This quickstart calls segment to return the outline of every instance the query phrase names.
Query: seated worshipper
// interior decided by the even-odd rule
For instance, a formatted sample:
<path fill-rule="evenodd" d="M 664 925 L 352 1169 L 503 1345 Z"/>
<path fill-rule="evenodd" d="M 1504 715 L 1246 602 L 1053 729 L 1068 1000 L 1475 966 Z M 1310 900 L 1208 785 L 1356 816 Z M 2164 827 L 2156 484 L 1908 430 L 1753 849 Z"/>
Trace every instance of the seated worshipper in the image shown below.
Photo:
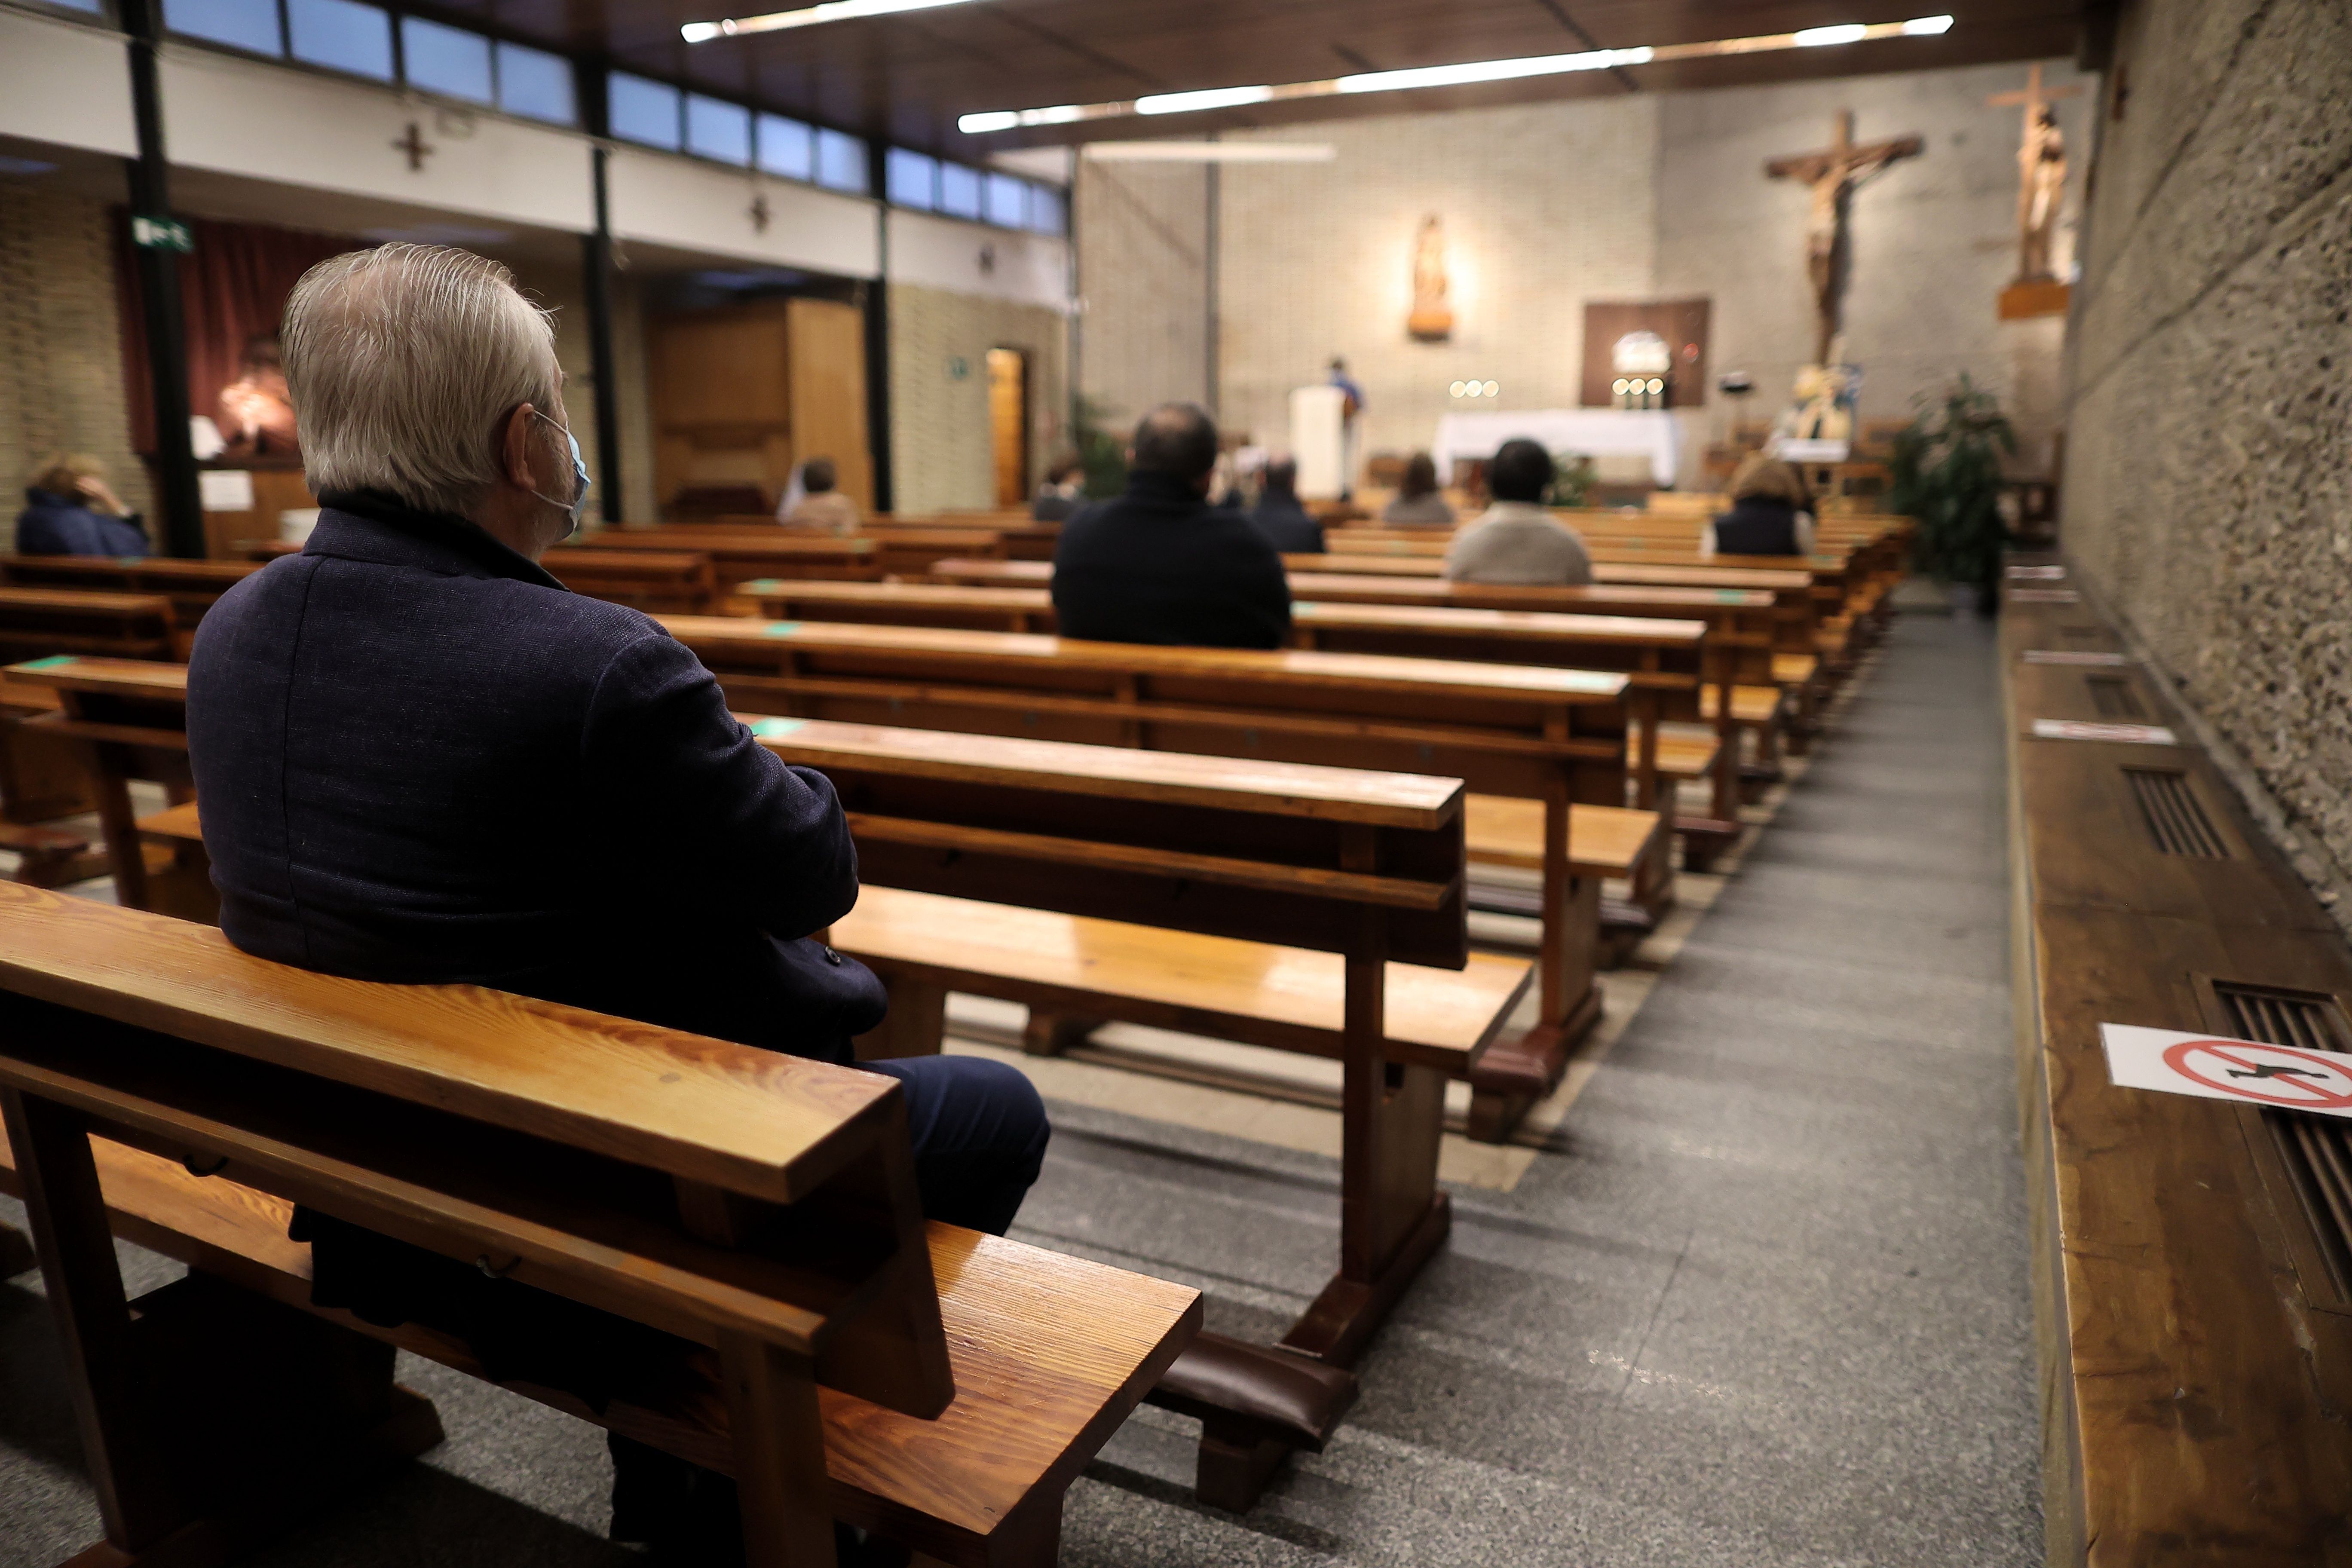
<path fill-rule="evenodd" d="M 478 984 L 835 1064 L 884 1016 L 887 997 L 874 974 L 811 937 L 854 907 L 857 858 L 835 793 L 822 773 L 786 765 L 754 740 L 697 658 L 640 612 L 570 593 L 539 561 L 577 528 L 590 482 L 571 430 L 549 317 L 524 300 L 504 267 L 456 248 L 394 243 L 320 262 L 300 279 L 285 308 L 285 359 L 321 515 L 302 553 L 278 559 L 224 594 L 198 629 L 187 673 L 187 742 L 226 935 L 243 951 L 313 971 L 381 982 Z M 384 1325 L 416 1321 L 464 1338 L 493 1379 L 522 1378 L 572 1390 L 596 1407 L 675 1369 L 685 1342 L 301 1208 L 294 1235 L 314 1242 L 313 1299 Z M 937 1056 L 865 1064 L 901 1084 L 924 1212 L 950 1223 L 1002 1234 L 1038 1173 L 1049 1132 L 1041 1100 L 1020 1073 L 974 1058 Z M 716 1563 L 740 1547 L 727 1481 L 616 1436 L 614 1535 Z M 645 824 L 670 847 L 659 857 L 583 855 L 619 821 Z"/>
<path fill-rule="evenodd" d="M 1385 506 L 1379 520 L 1384 524 L 1407 527 L 1454 527 L 1458 518 L 1440 489 L 1433 461 L 1427 453 L 1415 453 L 1407 461 L 1398 493 Z"/>
<path fill-rule="evenodd" d="M 1555 475 L 1551 456 L 1537 442 L 1520 437 L 1505 443 L 1487 465 L 1486 481 L 1494 503 L 1456 535 L 1446 552 L 1443 574 L 1447 581 L 1512 585 L 1585 585 L 1592 581 L 1591 561 L 1581 537 L 1546 510 L 1542 502 Z"/>
<path fill-rule="evenodd" d="M 856 502 L 836 489 L 837 475 L 835 462 L 828 458 L 817 457 L 807 459 L 802 468 L 802 485 L 805 494 L 783 520 L 787 524 L 822 528 L 840 536 L 854 534 L 861 521 Z"/>
<path fill-rule="evenodd" d="M 1294 459 L 1282 458 L 1269 461 L 1264 469 L 1261 497 L 1250 514 L 1250 521 L 1280 554 L 1325 553 L 1327 549 L 1323 526 L 1307 512 L 1296 494 L 1297 465 Z"/>
<path fill-rule="evenodd" d="M 1066 523 L 1056 545 L 1052 593 L 1062 636 L 1090 640 L 1253 648 L 1279 647 L 1290 626 L 1290 596 L 1279 554 L 1246 517 L 1207 501 L 1218 455 L 1217 431 L 1208 415 L 1194 404 L 1169 404 L 1154 410 L 1139 425 L 1129 454 L 1129 487 L 1119 497 L 1090 507 Z"/>
<path fill-rule="evenodd" d="M 32 478 L 26 492 L 26 505 L 17 520 L 15 549 L 21 554 L 142 557 L 152 547 L 136 514 L 128 510 L 104 480 L 102 468 L 95 458 L 79 454 L 56 456 L 44 462 Z"/>
<path fill-rule="evenodd" d="M 1065 456 L 1052 466 L 1032 503 L 1032 520 L 1042 521 L 1058 521 L 1066 520 L 1083 506 L 1085 472 L 1082 463 L 1075 457 Z"/>
<path fill-rule="evenodd" d="M 1740 463 L 1729 489 L 1732 510 L 1714 518 L 1701 537 L 1699 555 L 1811 555 L 1814 529 L 1810 489 L 1800 469 L 1786 462 L 1756 452 Z"/>

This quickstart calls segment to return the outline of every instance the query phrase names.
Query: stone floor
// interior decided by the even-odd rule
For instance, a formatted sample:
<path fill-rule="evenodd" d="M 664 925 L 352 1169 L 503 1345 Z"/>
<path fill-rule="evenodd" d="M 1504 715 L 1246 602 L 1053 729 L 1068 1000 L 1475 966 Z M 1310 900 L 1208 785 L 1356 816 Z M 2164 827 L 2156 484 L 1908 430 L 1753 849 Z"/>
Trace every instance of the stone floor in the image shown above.
<path fill-rule="evenodd" d="M 1827 743 L 1522 1170 L 1455 1187 L 1456 1230 L 1365 1363 L 1363 1403 L 1326 1455 L 1306 1460 L 1245 1518 L 1192 1502 L 1190 1424 L 1147 1408 L 1128 1425 L 1071 1492 L 1062 1561 L 1071 1568 L 1171 1564 L 1501 1564 L 1984 1568 L 2040 1562 L 2037 1444 L 2021 1179 L 2010 1087 L 2000 763 L 1990 633 L 1970 620 L 1908 617 Z M 1321 1153 L 1061 1100 L 1053 1154 L 1015 1235 L 1200 1285 L 1214 1328 L 1268 1337 L 1304 1306 L 1330 1265 L 1337 1163 Z M 397 1480 L 269 1550 L 267 1564 L 628 1564 L 635 1554 L 601 1541 L 606 1465 L 594 1430 L 429 1366 L 404 1373 L 439 1402 L 451 1440 Z M 96 1505 L 81 1476 L 37 1276 L 0 1285 L 0 1568 L 47 1568 L 99 1534 Z M 124 1247 L 134 1287 L 171 1278 L 173 1265 Z"/>

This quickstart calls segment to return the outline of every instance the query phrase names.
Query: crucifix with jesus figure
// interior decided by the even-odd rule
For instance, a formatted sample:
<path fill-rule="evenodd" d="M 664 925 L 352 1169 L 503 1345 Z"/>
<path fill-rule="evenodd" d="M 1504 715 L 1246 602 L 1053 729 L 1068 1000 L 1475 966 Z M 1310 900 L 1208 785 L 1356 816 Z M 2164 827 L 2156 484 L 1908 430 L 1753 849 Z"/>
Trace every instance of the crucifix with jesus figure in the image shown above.
<path fill-rule="evenodd" d="M 1816 364 L 1828 363 L 1832 342 L 1841 331 L 1843 297 L 1851 264 L 1849 217 L 1852 195 L 1859 185 L 1896 161 L 1919 155 L 1924 150 L 1924 140 L 1916 133 L 1863 145 L 1853 142 L 1853 111 L 1842 110 L 1837 117 L 1833 144 L 1819 152 L 1771 160 L 1765 167 L 1769 178 L 1796 180 L 1811 187 L 1811 202 L 1806 227 L 1807 268 L 1817 308 Z"/>

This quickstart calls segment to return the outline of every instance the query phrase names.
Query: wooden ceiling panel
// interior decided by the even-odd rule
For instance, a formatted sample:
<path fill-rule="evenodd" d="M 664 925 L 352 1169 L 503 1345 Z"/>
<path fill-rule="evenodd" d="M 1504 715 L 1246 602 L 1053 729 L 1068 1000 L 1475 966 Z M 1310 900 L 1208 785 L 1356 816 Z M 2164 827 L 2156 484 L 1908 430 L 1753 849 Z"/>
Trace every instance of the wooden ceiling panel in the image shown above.
<path fill-rule="evenodd" d="M 754 100 L 767 108 L 897 142 L 971 158 L 1000 146 L 1084 137 L 1166 135 L 1427 108 L 1820 78 L 2070 53 L 2086 0 L 1190 0 L 1181 6 L 1125 0 L 995 0 L 687 46 L 677 33 L 680 24 L 803 0 L 419 0 L 419 8 L 583 53 L 603 53 L 617 66 Z M 1413 94 L 1383 94 L 1165 120 L 1097 121 L 1083 128 L 976 140 L 955 132 L 957 116 L 979 110 L 1124 100 L 1149 93 L 1322 79 L 1357 71 L 1780 33 L 1840 22 L 1904 20 L 1907 4 L 1922 13 L 1945 5 L 1958 19 L 1947 36 L 1738 57 Z"/>

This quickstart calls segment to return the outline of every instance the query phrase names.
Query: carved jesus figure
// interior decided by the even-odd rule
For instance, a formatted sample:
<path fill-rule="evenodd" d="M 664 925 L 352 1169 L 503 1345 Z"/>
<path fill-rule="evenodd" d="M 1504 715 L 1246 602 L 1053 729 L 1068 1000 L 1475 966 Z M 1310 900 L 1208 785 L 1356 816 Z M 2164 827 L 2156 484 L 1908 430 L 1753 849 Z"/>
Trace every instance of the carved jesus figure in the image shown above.
<path fill-rule="evenodd" d="M 2066 165 L 2063 139 L 2053 110 L 2044 105 L 2030 120 L 2020 156 L 2021 180 L 2019 217 L 2021 236 L 2021 281 L 2053 279 L 2053 244 L 2065 185 Z"/>
<path fill-rule="evenodd" d="M 1898 160 L 1917 155 L 1925 149 L 1921 137 L 1910 135 L 1860 146 L 1853 142 L 1853 114 L 1844 110 L 1837 117 L 1833 145 L 1820 152 L 1774 160 L 1766 164 L 1769 177 L 1801 180 L 1811 187 L 1811 201 L 1805 233 L 1807 271 L 1817 306 L 1816 363 L 1825 363 L 1831 342 L 1840 330 L 1850 250 L 1847 222 L 1852 194 L 1865 180 Z"/>
<path fill-rule="evenodd" d="M 1410 335 L 1423 341 L 1443 341 L 1449 337 L 1453 321 L 1448 297 L 1449 289 L 1442 221 L 1435 214 L 1426 216 L 1416 237 L 1413 266 L 1413 300 L 1408 322 Z"/>

